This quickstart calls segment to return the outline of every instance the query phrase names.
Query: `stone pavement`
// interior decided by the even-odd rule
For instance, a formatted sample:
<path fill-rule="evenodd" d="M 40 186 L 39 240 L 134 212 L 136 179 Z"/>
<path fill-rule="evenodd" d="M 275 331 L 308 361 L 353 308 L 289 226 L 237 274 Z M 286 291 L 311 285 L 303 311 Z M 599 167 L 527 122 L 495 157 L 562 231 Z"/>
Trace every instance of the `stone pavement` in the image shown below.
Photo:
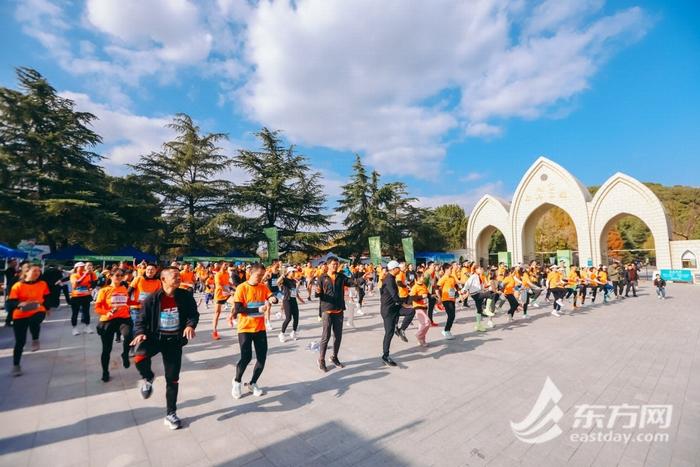
<path fill-rule="evenodd" d="M 585 307 L 583 311 L 555 319 L 546 308 L 534 309 L 531 321 L 518 320 L 508 325 L 500 315 L 496 328 L 484 334 L 473 333 L 473 308 L 459 311 L 452 342 L 443 341 L 437 327 L 429 332 L 430 349 L 422 350 L 415 343 L 412 328 L 408 345 L 395 338 L 392 350 L 401 368 L 387 369 L 379 360 L 383 332 L 376 296 L 367 298 L 370 316 L 356 319 L 357 329 L 345 333 L 340 357 L 348 366 L 322 375 L 316 367 L 317 354 L 305 348 L 320 335 L 315 303 L 302 306 L 301 339 L 282 344 L 276 337 L 281 321 L 274 321 L 267 366 L 259 383 L 269 392 L 259 399 L 248 394 L 236 402 L 229 396 L 233 367 L 240 352 L 232 330 L 225 330 L 221 341 L 210 340 L 211 314 L 203 305 L 198 337 L 185 348 L 178 411 L 186 426 L 175 433 L 163 427 L 164 391 L 161 360 L 154 358 L 155 392 L 150 400 L 142 400 L 137 391 L 137 370 L 120 368 L 118 349 L 113 349 L 111 383 L 100 382 L 99 340 L 96 335 L 71 336 L 66 306 L 54 312 L 42 327 L 41 351 L 24 353 L 22 378 L 10 378 L 12 331 L 0 328 L 0 466 L 61 465 L 235 465 L 258 466 L 309 465 L 330 466 L 413 465 L 458 466 L 475 465 L 700 466 L 700 287 L 670 284 L 670 300 L 657 301 L 649 284 L 642 287 L 639 298 Z M 577 404 L 610 406 L 673 405 L 669 428 L 623 428 L 628 419 L 618 419 L 612 428 L 619 433 L 666 433 L 669 439 L 650 442 L 584 442 L 571 437 L 604 429 L 575 427 Z M 548 376 L 562 394 L 558 406 L 564 414 L 558 425 L 564 433 L 542 444 L 529 444 L 515 438 L 510 422 L 520 422 L 530 413 Z M 444 322 L 444 313 L 438 313 L 436 320 Z"/>

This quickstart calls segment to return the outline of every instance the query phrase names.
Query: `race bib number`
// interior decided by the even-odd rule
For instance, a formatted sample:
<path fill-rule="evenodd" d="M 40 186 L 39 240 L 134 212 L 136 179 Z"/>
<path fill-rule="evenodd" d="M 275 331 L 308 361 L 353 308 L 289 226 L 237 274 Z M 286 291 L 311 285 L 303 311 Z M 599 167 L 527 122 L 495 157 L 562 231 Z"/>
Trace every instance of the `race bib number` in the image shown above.
<path fill-rule="evenodd" d="M 448 294 L 449 298 L 455 298 L 457 294 L 457 293 L 456 289 L 452 288 L 451 288 L 449 289 L 448 290 Z"/>
<path fill-rule="evenodd" d="M 297 296 L 297 290 L 296 288 L 292 288 L 291 290 L 290 288 L 290 292 L 289 294 L 290 298 L 296 298 Z"/>
<path fill-rule="evenodd" d="M 246 307 L 249 310 L 245 313 L 249 316 L 257 316 L 262 315 L 262 313 L 260 309 L 264 304 L 264 302 L 249 302 Z"/>
<path fill-rule="evenodd" d="M 151 293 L 143 291 L 142 290 L 139 294 L 138 299 L 141 303 L 142 302 L 151 295 Z"/>
<path fill-rule="evenodd" d="M 79 286 L 75 288 L 75 291 L 79 293 L 83 293 L 85 294 L 89 293 L 89 288 L 85 286 Z"/>
<path fill-rule="evenodd" d="M 160 315 L 160 330 L 163 332 L 177 332 L 179 329 L 179 314 L 176 307 L 163 310 L 161 310 Z"/>
<path fill-rule="evenodd" d="M 127 297 L 128 296 L 119 294 L 120 295 L 112 295 L 111 298 L 111 302 L 112 306 L 122 306 L 127 304 Z"/>

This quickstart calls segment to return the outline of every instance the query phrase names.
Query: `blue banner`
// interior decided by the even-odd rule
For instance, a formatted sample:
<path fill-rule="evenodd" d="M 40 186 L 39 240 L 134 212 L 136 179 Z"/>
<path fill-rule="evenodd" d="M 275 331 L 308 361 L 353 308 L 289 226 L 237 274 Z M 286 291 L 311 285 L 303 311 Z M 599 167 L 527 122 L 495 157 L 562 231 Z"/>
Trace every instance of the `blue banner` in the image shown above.
<path fill-rule="evenodd" d="M 693 282 L 693 275 L 691 270 L 687 269 L 661 269 L 660 274 L 661 278 L 667 281 L 680 282 Z"/>

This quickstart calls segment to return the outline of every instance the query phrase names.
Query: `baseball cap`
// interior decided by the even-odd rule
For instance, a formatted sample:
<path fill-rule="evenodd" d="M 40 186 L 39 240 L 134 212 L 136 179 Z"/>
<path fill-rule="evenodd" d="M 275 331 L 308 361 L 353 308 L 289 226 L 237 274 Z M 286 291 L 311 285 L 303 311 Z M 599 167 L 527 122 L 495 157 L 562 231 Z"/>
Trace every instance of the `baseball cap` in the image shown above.
<path fill-rule="evenodd" d="M 74 263 L 74 268 L 83 267 L 84 267 L 87 265 L 83 262 L 81 261 Z"/>
<path fill-rule="evenodd" d="M 295 272 L 297 270 L 292 266 L 290 266 L 286 268 L 286 272 L 287 274 L 291 272 Z"/>
<path fill-rule="evenodd" d="M 398 262 L 394 260 L 393 260 L 388 263 L 387 268 L 389 270 L 395 269 L 400 267 Z"/>

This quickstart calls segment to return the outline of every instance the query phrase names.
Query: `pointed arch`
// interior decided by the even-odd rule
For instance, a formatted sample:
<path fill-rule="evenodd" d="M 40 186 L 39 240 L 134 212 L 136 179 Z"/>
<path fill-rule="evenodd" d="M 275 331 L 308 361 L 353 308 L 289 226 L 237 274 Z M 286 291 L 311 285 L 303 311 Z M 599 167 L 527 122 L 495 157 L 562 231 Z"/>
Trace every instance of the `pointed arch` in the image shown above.
<path fill-rule="evenodd" d="M 510 250 L 512 243 L 512 237 L 509 222 L 509 204 L 491 195 L 485 195 L 479 201 L 473 209 L 468 220 L 466 241 L 468 252 L 468 256 L 472 259 L 479 261 L 481 254 L 483 257 L 483 233 L 488 230 L 492 232 L 499 229 L 504 236 L 509 249 Z"/>

